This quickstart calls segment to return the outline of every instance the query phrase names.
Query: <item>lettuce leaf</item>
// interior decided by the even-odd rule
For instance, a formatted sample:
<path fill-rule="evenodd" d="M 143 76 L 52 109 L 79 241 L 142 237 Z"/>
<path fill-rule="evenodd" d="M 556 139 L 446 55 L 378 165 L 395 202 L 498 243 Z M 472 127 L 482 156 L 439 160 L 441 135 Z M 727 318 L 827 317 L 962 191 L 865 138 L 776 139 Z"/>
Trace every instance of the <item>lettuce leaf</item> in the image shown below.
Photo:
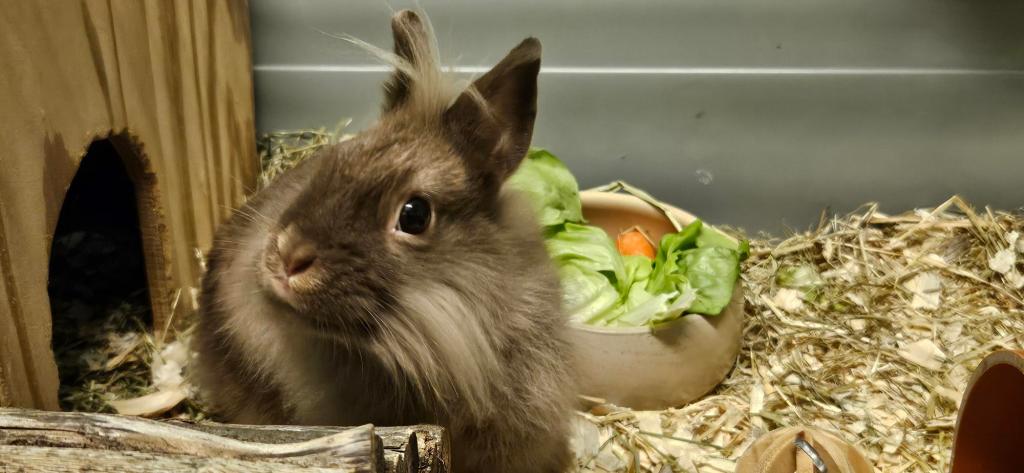
<path fill-rule="evenodd" d="M 643 282 L 638 282 L 631 287 L 627 294 L 626 298 L 616 309 L 608 319 L 607 324 L 611 326 L 642 326 L 650 323 L 660 314 L 665 317 L 669 301 L 677 295 L 675 292 L 660 294 L 652 294 L 645 290 Z"/>
<path fill-rule="evenodd" d="M 696 245 L 698 248 L 713 247 L 727 248 L 737 252 L 741 261 L 746 259 L 749 255 L 749 243 L 746 239 L 734 240 L 727 236 L 723 232 L 711 227 L 703 227 L 696 240 Z"/>
<path fill-rule="evenodd" d="M 624 261 L 610 237 L 601 228 L 570 223 L 566 223 L 562 229 L 548 237 L 545 242 L 548 252 L 559 268 L 568 264 L 573 264 L 586 271 L 605 273 L 613 283 L 617 284 L 626 279 L 626 270 Z"/>
<path fill-rule="evenodd" d="M 622 256 L 624 267 L 624 276 L 619 282 L 618 287 L 624 292 L 628 292 L 633 285 L 637 283 L 646 283 L 653 272 L 653 261 L 644 256 L 638 255 L 629 255 L 627 256 Z"/>
<path fill-rule="evenodd" d="M 577 223 L 584 223 L 577 181 L 566 166 L 552 154 L 542 149 L 531 149 L 515 173 L 508 179 L 507 184 L 525 194 L 533 206 L 543 227 L 554 227 L 568 222 Z"/>
<path fill-rule="evenodd" d="M 677 286 L 686 282 L 686 276 L 680 267 L 679 256 L 681 251 L 695 247 L 696 241 L 702 229 L 702 221 L 696 220 L 679 232 L 667 234 L 663 236 L 656 254 L 654 264 L 654 270 L 646 288 L 651 293 L 662 293 L 677 290 Z"/>
<path fill-rule="evenodd" d="M 683 251 L 680 256 L 679 262 L 682 267 L 690 285 L 696 290 L 697 296 L 689 308 L 689 312 L 709 315 L 717 315 L 728 305 L 731 300 L 734 287 L 739 275 L 739 254 L 732 249 L 717 247 L 705 247 Z"/>
<path fill-rule="evenodd" d="M 594 322 L 613 327 L 633 327 L 657 324 L 674 320 L 680 316 L 691 307 L 697 296 L 696 290 L 686 284 L 681 285 L 682 292 L 673 291 L 659 294 L 652 294 L 646 290 L 644 281 L 638 281 L 631 286 L 625 299 L 618 305 Z"/>
<path fill-rule="evenodd" d="M 586 270 L 572 263 L 562 266 L 559 270 L 563 294 L 563 308 L 572 320 L 583 323 L 593 323 L 610 310 L 619 302 L 619 294 L 606 276 L 598 272 Z"/>

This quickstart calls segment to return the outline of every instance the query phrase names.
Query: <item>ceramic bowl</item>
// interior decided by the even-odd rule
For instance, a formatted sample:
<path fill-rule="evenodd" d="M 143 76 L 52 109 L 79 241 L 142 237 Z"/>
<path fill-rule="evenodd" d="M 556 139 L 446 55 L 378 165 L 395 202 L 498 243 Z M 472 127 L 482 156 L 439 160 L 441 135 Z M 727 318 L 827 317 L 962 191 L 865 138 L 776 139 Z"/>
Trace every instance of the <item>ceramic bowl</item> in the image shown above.
<path fill-rule="evenodd" d="M 743 287 L 738 281 L 731 303 L 717 316 L 690 314 L 656 328 L 603 328 L 572 322 L 570 332 L 574 345 L 581 394 L 604 399 L 617 405 L 646 410 L 680 406 L 696 400 L 716 387 L 733 367 L 740 349 L 743 325 Z M 581 193 L 584 215 L 590 224 L 600 227 L 614 237 L 622 230 L 638 225 L 647 230 L 656 242 L 666 233 L 675 231 L 672 225 L 660 210 L 631 195 L 586 191 Z M 684 226 L 694 221 L 694 216 L 680 209 L 670 208 L 676 219 Z"/>

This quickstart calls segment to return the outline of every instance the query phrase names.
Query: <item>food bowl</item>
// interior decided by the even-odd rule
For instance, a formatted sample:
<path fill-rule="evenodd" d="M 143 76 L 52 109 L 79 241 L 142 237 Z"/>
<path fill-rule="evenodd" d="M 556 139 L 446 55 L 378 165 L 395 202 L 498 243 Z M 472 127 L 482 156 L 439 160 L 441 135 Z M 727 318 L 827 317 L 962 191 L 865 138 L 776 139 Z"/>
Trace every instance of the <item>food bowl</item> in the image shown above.
<path fill-rule="evenodd" d="M 743 287 L 738 280 L 730 304 L 717 316 L 687 314 L 676 320 L 656 327 L 612 328 L 591 326 L 576 322 L 570 322 L 570 335 L 574 344 L 580 394 L 600 398 L 617 405 L 644 410 L 662 409 L 684 405 L 699 398 L 713 389 L 725 378 L 735 363 L 740 348 L 743 324 Z M 656 242 L 665 234 L 676 231 L 672 224 L 660 210 L 634 196 L 604 192 L 584 191 L 581 195 L 584 216 L 590 224 L 600 227 L 614 237 L 621 231 L 636 225 L 642 226 Z M 685 226 L 697 219 L 681 209 L 669 207 L 676 220 Z"/>
<path fill-rule="evenodd" d="M 964 395 L 958 416 L 954 439 L 951 473 L 1000 472 L 1024 472 L 1024 369 L 1024 351 L 1011 351 L 1005 350 L 993 353 L 986 357 L 975 371 Z"/>

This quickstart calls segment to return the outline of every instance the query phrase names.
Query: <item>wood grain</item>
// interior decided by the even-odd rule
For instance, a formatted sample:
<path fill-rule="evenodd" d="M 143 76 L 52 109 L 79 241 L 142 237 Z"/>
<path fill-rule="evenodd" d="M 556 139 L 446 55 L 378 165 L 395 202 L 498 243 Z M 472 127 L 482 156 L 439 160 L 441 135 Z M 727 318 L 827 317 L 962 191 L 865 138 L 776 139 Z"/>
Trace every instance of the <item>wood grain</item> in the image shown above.
<path fill-rule="evenodd" d="M 48 447 L 18 446 L 0 446 L 0 470 L 15 472 L 37 472 L 44 473 L 86 471 L 99 473 L 149 472 L 199 471 L 206 472 L 232 472 L 273 473 L 312 472 L 353 473 L 364 471 L 351 468 L 335 468 L 296 466 L 264 461 L 254 461 L 220 458 L 200 458 L 184 455 L 154 454 L 126 451 L 116 451 L 89 449 L 68 449 Z"/>
<path fill-rule="evenodd" d="M 172 317 L 193 310 L 188 289 L 197 285 L 200 272 L 194 250 L 210 248 L 216 227 L 254 186 L 258 167 L 255 151 L 248 4 L 245 0 L 210 2 L 199 0 L 81 1 L 43 0 L 5 4 L 0 11 L 0 63 L 6 64 L 0 80 L 0 228 L 0 405 L 56 409 L 58 378 L 50 347 L 51 321 L 47 287 L 49 250 L 64 196 L 91 141 L 111 137 L 136 187 L 155 329 L 161 330 Z"/>
<path fill-rule="evenodd" d="M 0 466 L 20 465 L 22 460 L 39 458 L 43 455 L 57 453 L 63 468 L 90 466 L 84 458 L 115 466 L 121 461 L 151 463 L 145 468 L 156 468 L 163 462 L 178 464 L 227 461 L 249 462 L 284 468 L 331 468 L 335 471 L 376 472 L 382 464 L 380 441 L 371 425 L 347 428 L 301 440 L 278 442 L 247 441 L 182 426 L 140 418 L 100 414 L 76 413 L 59 413 L 14 409 L 0 409 L 0 447 L 31 447 L 36 450 L 8 450 L 12 457 L 0 456 Z M 132 471 L 161 471 L 139 469 L 120 463 L 122 467 Z M 89 452 L 106 452 L 114 454 L 111 458 Z M 61 452 L 82 452 L 81 458 L 76 461 L 76 455 Z"/>

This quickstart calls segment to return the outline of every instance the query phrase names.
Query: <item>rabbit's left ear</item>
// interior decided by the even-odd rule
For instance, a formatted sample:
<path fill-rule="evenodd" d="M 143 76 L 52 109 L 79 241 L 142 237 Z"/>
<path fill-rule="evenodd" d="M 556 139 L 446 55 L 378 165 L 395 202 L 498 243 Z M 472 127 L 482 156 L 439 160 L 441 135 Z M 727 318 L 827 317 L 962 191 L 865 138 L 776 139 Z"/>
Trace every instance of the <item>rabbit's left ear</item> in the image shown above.
<path fill-rule="evenodd" d="M 537 81 L 541 60 L 541 43 L 535 38 L 527 38 L 487 73 L 475 81 L 471 87 L 460 95 L 444 114 L 444 124 L 454 146 L 469 159 L 491 171 L 499 183 L 513 173 L 525 156 L 530 145 L 537 108 Z"/>
<path fill-rule="evenodd" d="M 403 10 L 394 14 L 391 21 L 395 55 L 406 61 L 414 68 L 423 66 L 422 62 L 431 60 L 433 53 L 430 33 L 420 17 L 415 12 L 408 10 Z M 401 70 L 397 69 L 385 85 L 385 96 L 384 111 L 390 111 L 404 103 L 409 96 L 412 85 L 412 78 Z"/>

